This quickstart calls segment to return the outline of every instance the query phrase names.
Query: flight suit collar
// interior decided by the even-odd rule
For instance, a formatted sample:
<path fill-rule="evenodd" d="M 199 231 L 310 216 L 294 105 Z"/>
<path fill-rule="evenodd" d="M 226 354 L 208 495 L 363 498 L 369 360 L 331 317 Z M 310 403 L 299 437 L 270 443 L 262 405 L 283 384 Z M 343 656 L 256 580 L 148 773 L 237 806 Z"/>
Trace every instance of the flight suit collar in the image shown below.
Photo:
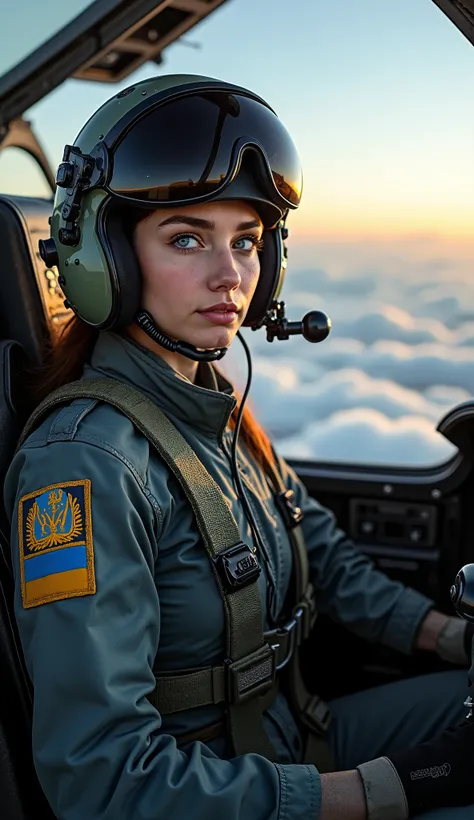
<path fill-rule="evenodd" d="M 187 378 L 173 370 L 161 357 L 137 344 L 132 340 L 111 332 L 101 332 L 93 351 L 90 364 L 84 371 L 85 376 L 105 375 L 130 384 L 143 391 L 159 405 L 169 417 L 188 423 L 205 433 L 221 437 L 236 403 L 232 385 L 208 363 L 200 363 L 198 374 L 199 385 L 191 383 Z"/>

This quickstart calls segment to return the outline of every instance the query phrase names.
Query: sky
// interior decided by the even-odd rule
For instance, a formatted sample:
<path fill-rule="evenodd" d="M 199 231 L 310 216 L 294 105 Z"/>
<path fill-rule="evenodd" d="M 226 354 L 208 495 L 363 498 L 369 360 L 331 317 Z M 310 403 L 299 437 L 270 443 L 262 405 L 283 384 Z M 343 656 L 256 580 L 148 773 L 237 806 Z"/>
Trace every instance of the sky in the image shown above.
<path fill-rule="evenodd" d="M 463 241 L 471 238 L 474 190 L 474 107 L 470 103 L 474 81 L 474 53 L 471 45 L 430 0 L 230 0 L 185 38 L 200 49 L 179 43 L 166 50 L 164 66 L 147 65 L 122 85 L 159 73 L 191 72 L 224 78 L 255 90 L 270 102 L 291 132 L 300 153 L 304 170 L 305 188 L 302 206 L 289 225 L 300 239 L 319 237 L 450 237 Z M 59 163 L 64 143 L 73 141 L 85 120 L 118 87 L 71 80 L 28 112 L 54 166 Z M 89 4 L 80 0 L 66 4 L 61 0 L 17 0 L 2 8 L 0 70 L 5 70 Z M 0 161 L 3 191 L 22 185 L 27 194 L 36 177 L 12 154 Z"/>

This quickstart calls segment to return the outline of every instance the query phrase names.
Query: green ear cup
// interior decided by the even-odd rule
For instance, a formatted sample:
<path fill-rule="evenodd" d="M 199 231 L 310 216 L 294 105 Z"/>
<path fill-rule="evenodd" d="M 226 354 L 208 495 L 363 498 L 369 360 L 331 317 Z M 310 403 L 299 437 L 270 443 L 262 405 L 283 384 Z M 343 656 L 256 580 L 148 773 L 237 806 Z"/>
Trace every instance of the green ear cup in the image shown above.
<path fill-rule="evenodd" d="M 56 241 L 58 256 L 58 268 L 60 272 L 63 291 L 71 307 L 87 323 L 96 326 L 102 326 L 106 324 L 112 308 L 113 291 L 109 267 L 96 233 L 97 214 L 106 197 L 106 193 L 100 190 L 96 190 L 85 196 L 83 207 L 86 217 L 81 219 L 81 236 L 78 246 L 71 248 Z M 62 205 L 60 197 L 56 197 L 51 228 L 52 237 L 56 237 L 63 222 L 61 214 Z"/>

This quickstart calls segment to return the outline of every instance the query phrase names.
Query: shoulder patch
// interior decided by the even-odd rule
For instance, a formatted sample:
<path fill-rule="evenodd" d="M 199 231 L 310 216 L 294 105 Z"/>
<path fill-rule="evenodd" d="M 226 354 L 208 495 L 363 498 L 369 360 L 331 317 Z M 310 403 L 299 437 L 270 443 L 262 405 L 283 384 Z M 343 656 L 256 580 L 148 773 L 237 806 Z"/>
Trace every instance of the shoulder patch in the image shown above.
<path fill-rule="evenodd" d="M 47 486 L 21 497 L 18 506 L 18 522 L 22 600 L 24 609 L 53 601 L 92 594 L 96 591 L 92 534 L 91 505 L 91 480 L 85 479 Z"/>

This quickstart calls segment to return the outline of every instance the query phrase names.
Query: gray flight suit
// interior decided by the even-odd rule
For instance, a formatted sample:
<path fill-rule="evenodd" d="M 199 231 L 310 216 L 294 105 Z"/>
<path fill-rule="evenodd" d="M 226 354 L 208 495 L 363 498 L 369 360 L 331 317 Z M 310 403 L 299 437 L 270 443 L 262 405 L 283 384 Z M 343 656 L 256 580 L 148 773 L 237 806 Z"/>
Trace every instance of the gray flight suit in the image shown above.
<path fill-rule="evenodd" d="M 223 606 L 190 506 L 175 478 L 127 418 L 108 405 L 89 400 L 78 400 L 52 413 L 26 441 L 14 459 L 6 479 L 5 500 L 12 523 L 12 551 L 16 580 L 15 609 L 28 669 L 34 685 L 33 749 L 39 779 L 58 820 L 210 820 L 319 820 L 322 784 L 316 767 L 301 764 L 302 742 L 284 695 L 279 695 L 263 720 L 280 759 L 277 765 L 254 753 L 231 759 L 224 737 L 179 747 L 175 739 L 223 719 L 220 705 L 161 716 L 148 700 L 157 673 L 222 663 L 225 644 Z M 304 529 L 318 608 L 360 636 L 409 654 L 418 629 L 432 602 L 422 595 L 386 578 L 336 526 L 333 515 L 309 497 L 291 469 L 281 460 L 284 481 L 305 513 Z M 110 376 L 140 388 L 160 406 L 187 439 L 228 500 L 245 542 L 252 536 L 235 493 L 231 469 L 231 433 L 227 424 L 235 402 L 230 385 L 207 365 L 201 366 L 198 387 L 171 370 L 160 357 L 115 334 L 101 333 L 85 376 Z M 454 672 L 436 681 L 408 682 L 392 688 L 392 695 L 375 694 L 359 709 L 357 698 L 335 701 L 331 740 L 341 767 L 360 762 L 360 757 L 376 756 L 401 733 L 404 744 L 430 734 L 442 723 L 459 717 L 468 674 Z M 269 559 L 259 579 L 265 613 L 267 584 L 273 584 L 276 610 L 281 612 L 292 571 L 289 541 L 263 471 L 240 446 L 239 466 Z M 60 565 L 58 555 L 75 555 L 80 564 Z M 58 532 L 72 532 L 68 544 Z"/>

